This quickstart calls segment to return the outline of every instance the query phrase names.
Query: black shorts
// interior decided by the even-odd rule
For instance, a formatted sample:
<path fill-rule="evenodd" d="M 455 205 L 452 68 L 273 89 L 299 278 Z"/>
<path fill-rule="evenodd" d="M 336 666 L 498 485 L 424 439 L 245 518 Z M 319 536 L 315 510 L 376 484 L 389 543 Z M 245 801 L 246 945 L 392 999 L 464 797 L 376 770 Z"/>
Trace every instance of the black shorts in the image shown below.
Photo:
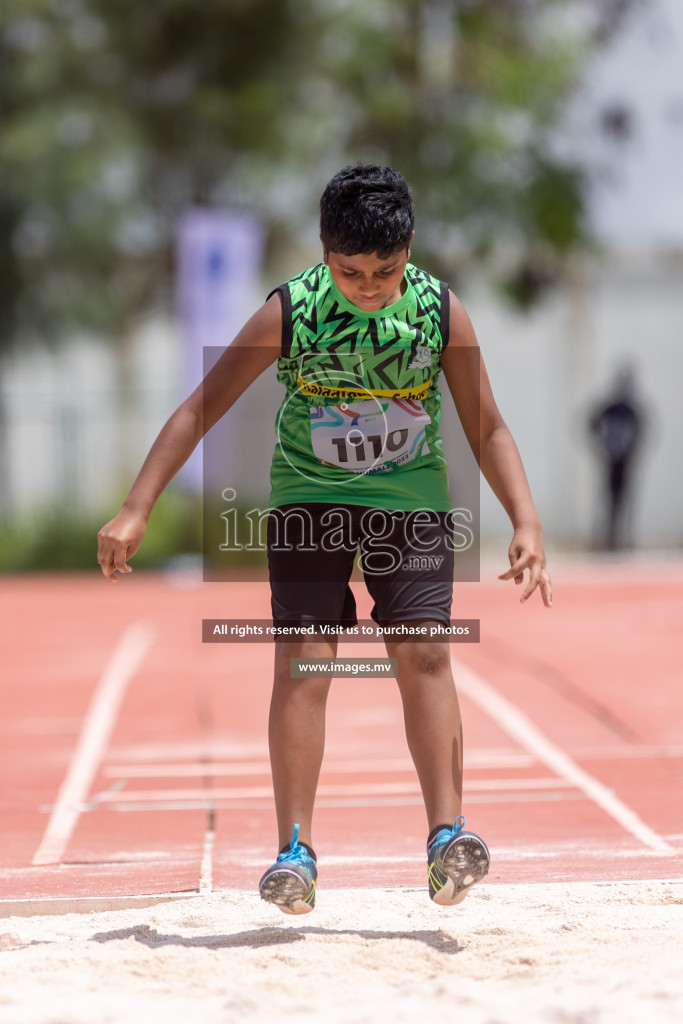
<path fill-rule="evenodd" d="M 449 513 L 425 509 L 403 512 L 331 503 L 304 503 L 282 506 L 269 514 L 267 534 L 273 624 L 357 625 L 356 604 L 349 583 L 357 551 L 360 546 L 364 580 L 374 603 L 371 616 L 381 627 L 408 620 L 430 619 L 449 624 L 453 592 L 454 553 Z"/>

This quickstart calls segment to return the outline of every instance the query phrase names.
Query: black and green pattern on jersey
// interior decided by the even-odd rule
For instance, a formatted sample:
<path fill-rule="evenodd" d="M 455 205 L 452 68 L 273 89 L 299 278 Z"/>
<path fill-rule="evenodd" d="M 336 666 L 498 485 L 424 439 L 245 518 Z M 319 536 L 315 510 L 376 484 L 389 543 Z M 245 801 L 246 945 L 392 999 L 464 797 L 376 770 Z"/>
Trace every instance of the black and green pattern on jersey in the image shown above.
<path fill-rule="evenodd" d="M 401 299 L 372 313 L 359 309 L 342 296 L 325 264 L 318 264 L 278 288 L 283 309 L 282 353 L 278 363 L 278 377 L 287 392 L 276 419 L 277 442 L 271 469 L 271 507 L 293 502 L 335 502 L 402 510 L 429 507 L 441 512 L 449 509 L 447 471 L 439 431 L 441 398 L 438 386 L 440 354 L 448 341 L 449 294 L 446 284 L 408 263 Z"/>

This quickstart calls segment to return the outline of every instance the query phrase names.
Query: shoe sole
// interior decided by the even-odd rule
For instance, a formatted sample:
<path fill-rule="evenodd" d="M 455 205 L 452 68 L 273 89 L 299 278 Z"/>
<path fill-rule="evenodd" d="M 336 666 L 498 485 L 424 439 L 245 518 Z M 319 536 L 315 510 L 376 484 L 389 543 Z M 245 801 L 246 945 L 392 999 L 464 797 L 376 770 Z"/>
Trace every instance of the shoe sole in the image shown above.
<path fill-rule="evenodd" d="M 446 883 L 432 898 L 437 905 L 446 906 L 456 905 L 463 902 L 472 886 L 483 879 L 488 872 L 490 860 L 487 848 L 479 839 L 464 836 L 457 839 L 443 857 L 442 862 L 443 869 L 448 877 Z"/>
<path fill-rule="evenodd" d="M 311 912 L 314 908 L 314 897 L 311 903 L 304 902 L 309 890 L 307 883 L 295 872 L 283 868 L 272 872 L 262 880 L 259 886 L 260 895 L 263 900 L 277 906 L 283 913 L 292 914 L 302 914 Z"/>

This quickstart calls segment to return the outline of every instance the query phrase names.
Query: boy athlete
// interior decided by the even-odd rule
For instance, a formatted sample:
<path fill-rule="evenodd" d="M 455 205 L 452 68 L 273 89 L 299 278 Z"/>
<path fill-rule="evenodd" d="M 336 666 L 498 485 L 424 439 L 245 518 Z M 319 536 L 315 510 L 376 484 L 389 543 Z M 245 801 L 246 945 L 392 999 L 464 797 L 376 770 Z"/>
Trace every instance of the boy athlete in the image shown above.
<path fill-rule="evenodd" d="M 323 261 L 275 290 L 234 339 L 197 390 L 173 414 L 160 433 L 118 515 L 99 532 L 98 562 L 107 578 L 132 571 L 126 561 L 139 549 L 153 504 L 204 435 L 266 368 L 276 361 L 286 394 L 276 420 L 277 440 L 272 466 L 268 550 L 274 624 L 355 625 L 355 603 L 348 583 L 358 545 L 376 622 L 395 631 L 385 642 L 388 656 L 395 658 L 408 744 L 421 785 L 430 832 L 427 841 L 429 893 L 438 905 L 458 904 L 489 869 L 489 853 L 483 839 L 465 829 L 461 813 L 462 731 L 447 642 L 410 637 L 411 626 L 449 624 L 452 598 L 453 546 L 446 468 L 439 431 L 440 407 L 439 378 L 443 374 L 482 472 L 509 516 L 514 531 L 508 554 L 511 567 L 498 578 L 524 584 L 522 603 L 538 588 L 547 607 L 551 605 L 551 583 L 546 570 L 541 528 L 515 443 L 497 410 L 468 315 L 448 287 L 409 263 L 413 230 L 412 193 L 401 173 L 387 167 L 357 166 L 344 168 L 328 183 L 320 203 Z M 269 719 L 269 746 L 281 853 L 260 880 L 260 896 L 289 914 L 313 910 L 317 878 L 316 858 L 312 844 L 312 815 L 324 744 L 325 709 L 330 677 L 290 679 L 290 658 L 335 658 L 337 637 L 317 631 L 311 639 L 276 642 L 274 682 Z M 410 552 L 435 556 L 407 562 Z"/>

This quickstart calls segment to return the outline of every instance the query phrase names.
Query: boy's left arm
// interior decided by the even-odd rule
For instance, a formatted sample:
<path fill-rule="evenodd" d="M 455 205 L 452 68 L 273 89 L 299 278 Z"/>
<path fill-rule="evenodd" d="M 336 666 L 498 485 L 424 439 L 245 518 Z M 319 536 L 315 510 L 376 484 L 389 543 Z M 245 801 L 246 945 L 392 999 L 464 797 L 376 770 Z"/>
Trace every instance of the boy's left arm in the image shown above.
<path fill-rule="evenodd" d="M 517 585 L 524 583 L 524 571 L 529 570 L 529 578 L 521 598 L 523 604 L 538 587 L 546 608 L 552 605 L 552 588 L 546 565 L 541 524 L 533 502 L 520 456 L 513 438 L 496 405 L 473 327 L 465 310 L 451 292 L 449 341 L 441 356 L 441 365 L 466 436 L 483 474 L 511 520 L 515 532 L 508 552 L 510 568 L 498 577 L 503 580 L 514 579 Z"/>

